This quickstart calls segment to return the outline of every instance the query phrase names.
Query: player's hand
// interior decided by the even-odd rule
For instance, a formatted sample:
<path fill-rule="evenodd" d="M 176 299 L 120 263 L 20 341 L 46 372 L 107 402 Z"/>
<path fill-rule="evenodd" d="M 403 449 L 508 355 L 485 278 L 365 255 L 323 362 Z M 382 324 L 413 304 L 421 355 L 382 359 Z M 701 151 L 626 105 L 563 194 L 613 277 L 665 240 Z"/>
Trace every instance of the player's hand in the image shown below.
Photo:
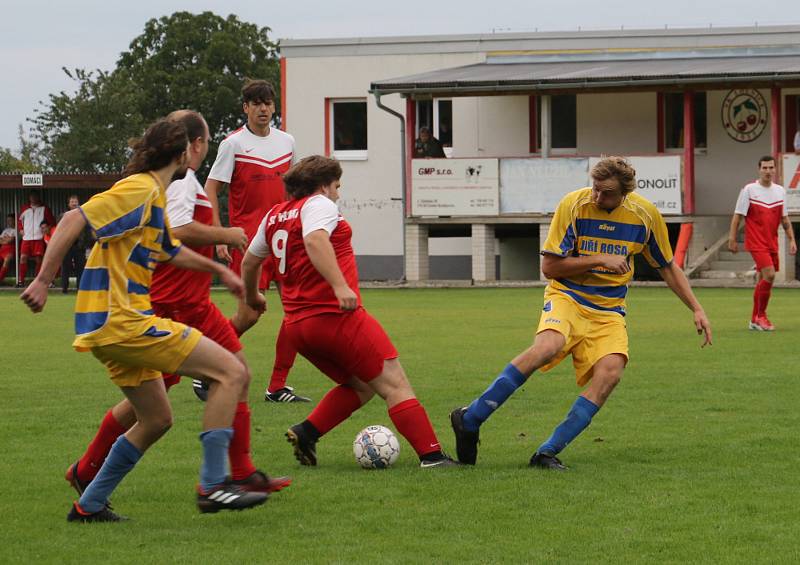
<path fill-rule="evenodd" d="M 356 294 L 347 284 L 333 289 L 339 303 L 340 308 L 345 311 L 351 311 L 356 309 L 358 305 L 358 299 Z"/>
<path fill-rule="evenodd" d="M 627 256 L 608 254 L 602 254 L 600 255 L 603 267 L 617 274 L 623 274 L 630 271 L 630 267 Z"/>
<path fill-rule="evenodd" d="M 216 253 L 218 258 L 225 263 L 230 264 L 232 260 L 232 258 L 229 252 L 227 245 L 221 244 L 216 246 Z"/>
<path fill-rule="evenodd" d="M 793 255 L 797 254 L 797 245 L 795 241 L 790 242 L 789 253 Z"/>
<path fill-rule="evenodd" d="M 233 295 L 240 299 L 244 298 L 245 291 L 244 284 L 241 278 L 232 271 L 226 268 L 225 268 L 220 275 L 220 280 L 228 289 Z"/>
<path fill-rule="evenodd" d="M 20 299 L 30 308 L 33 313 L 39 313 L 44 309 L 48 296 L 48 285 L 41 281 L 37 278 L 32 281 L 25 291 L 21 294 Z"/>
<path fill-rule="evenodd" d="M 249 241 L 243 229 L 239 227 L 231 227 L 226 229 L 228 237 L 228 245 L 233 248 L 242 251 L 247 248 Z"/>
<path fill-rule="evenodd" d="M 259 316 L 266 312 L 267 306 L 266 300 L 264 296 L 260 292 L 256 292 L 254 296 L 245 296 L 245 304 L 250 308 L 256 311 Z"/>
<path fill-rule="evenodd" d="M 734 254 L 738 252 L 738 242 L 734 239 L 729 239 L 728 244 L 728 249 Z"/>
<path fill-rule="evenodd" d="M 711 325 L 704 311 L 701 309 L 694 312 L 694 321 L 698 335 L 704 335 L 704 341 L 701 346 L 712 345 L 712 334 Z"/>

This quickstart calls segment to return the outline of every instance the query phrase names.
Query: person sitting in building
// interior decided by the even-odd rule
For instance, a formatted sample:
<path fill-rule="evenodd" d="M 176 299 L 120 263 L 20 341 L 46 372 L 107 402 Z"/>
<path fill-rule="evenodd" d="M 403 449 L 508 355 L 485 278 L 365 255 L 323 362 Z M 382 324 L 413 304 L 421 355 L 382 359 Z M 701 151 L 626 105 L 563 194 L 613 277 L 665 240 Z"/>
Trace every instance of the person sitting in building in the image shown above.
<path fill-rule="evenodd" d="M 415 143 L 414 156 L 416 158 L 446 158 L 444 150 L 439 140 L 434 137 L 428 127 L 421 127 L 419 131 L 419 136 Z"/>
<path fill-rule="evenodd" d="M 6 223 L 5 227 L 0 235 L 0 261 L 3 263 L 0 267 L 0 284 L 2 284 L 12 262 L 16 257 L 16 240 L 17 234 L 15 217 L 13 213 L 9 213 L 6 217 Z"/>

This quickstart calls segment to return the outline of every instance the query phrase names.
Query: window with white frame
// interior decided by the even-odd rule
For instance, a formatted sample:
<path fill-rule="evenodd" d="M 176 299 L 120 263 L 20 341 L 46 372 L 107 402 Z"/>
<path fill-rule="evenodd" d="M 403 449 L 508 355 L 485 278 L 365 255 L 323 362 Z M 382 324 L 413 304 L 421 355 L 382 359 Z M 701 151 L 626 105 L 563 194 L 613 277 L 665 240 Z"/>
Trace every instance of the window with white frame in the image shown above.
<path fill-rule="evenodd" d="M 423 100 L 417 101 L 417 115 L 415 136 L 419 138 L 419 129 L 426 126 L 432 133 L 434 138 L 439 141 L 447 158 L 452 157 L 453 130 L 453 104 L 451 99 L 438 99 L 434 100 Z"/>
<path fill-rule="evenodd" d="M 682 150 L 684 146 L 684 93 L 666 93 L 663 95 L 664 103 L 664 150 Z M 706 92 L 695 92 L 693 96 L 694 104 L 694 140 L 696 149 L 703 149 L 707 147 L 707 107 Z"/>
<path fill-rule="evenodd" d="M 329 144 L 332 156 L 341 160 L 362 160 L 367 159 L 368 138 L 367 131 L 367 101 L 363 98 L 333 99 L 329 100 L 330 123 Z"/>
<path fill-rule="evenodd" d="M 569 94 L 565 95 L 550 95 L 551 149 L 556 153 L 575 153 L 577 149 L 577 112 L 576 95 Z M 538 99 L 536 107 L 537 111 L 537 124 L 542 124 L 541 115 L 542 108 L 541 99 Z M 537 147 L 541 149 L 541 126 L 537 130 Z"/>

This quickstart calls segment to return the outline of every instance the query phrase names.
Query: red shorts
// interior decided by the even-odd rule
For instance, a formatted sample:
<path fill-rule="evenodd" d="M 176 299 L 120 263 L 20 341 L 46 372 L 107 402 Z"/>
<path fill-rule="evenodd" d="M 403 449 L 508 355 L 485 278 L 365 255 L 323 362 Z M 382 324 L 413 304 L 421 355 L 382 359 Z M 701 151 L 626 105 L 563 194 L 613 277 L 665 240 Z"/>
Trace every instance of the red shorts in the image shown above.
<path fill-rule="evenodd" d="M 153 303 L 153 309 L 155 314 L 160 317 L 167 318 L 185 324 L 198 330 L 205 336 L 214 341 L 232 353 L 237 353 L 242 350 L 242 345 L 233 326 L 228 318 L 224 316 L 217 306 L 210 300 L 204 303 L 193 305 L 172 305 Z M 165 387 L 169 388 L 180 380 L 180 375 L 164 374 Z"/>
<path fill-rule="evenodd" d="M 268 257 L 263 261 L 261 275 L 259 283 L 259 290 L 264 291 L 269 287 L 271 281 L 275 279 L 274 272 L 274 262 Z M 230 267 L 236 274 L 241 276 L 241 263 L 243 259 L 243 253 L 240 251 L 235 249 L 231 251 L 232 260 Z"/>
<path fill-rule="evenodd" d="M 341 384 L 346 383 L 354 376 L 367 383 L 382 373 L 384 361 L 398 357 L 398 352 L 377 320 L 367 313 L 362 307 L 355 311 L 348 313 L 319 314 L 285 325 L 286 334 L 293 347 L 321 371 L 334 381 Z"/>
<path fill-rule="evenodd" d="M 20 255 L 24 255 L 30 257 L 42 257 L 45 253 L 45 242 L 42 240 L 23 240 L 20 249 Z"/>
<path fill-rule="evenodd" d="M 756 265 L 756 269 L 760 271 L 768 267 L 774 267 L 775 271 L 779 271 L 779 257 L 777 252 L 765 251 L 749 251 Z"/>
<path fill-rule="evenodd" d="M 15 243 L 7 243 L 0 246 L 0 260 L 4 260 L 3 261 L 9 257 L 15 257 Z"/>

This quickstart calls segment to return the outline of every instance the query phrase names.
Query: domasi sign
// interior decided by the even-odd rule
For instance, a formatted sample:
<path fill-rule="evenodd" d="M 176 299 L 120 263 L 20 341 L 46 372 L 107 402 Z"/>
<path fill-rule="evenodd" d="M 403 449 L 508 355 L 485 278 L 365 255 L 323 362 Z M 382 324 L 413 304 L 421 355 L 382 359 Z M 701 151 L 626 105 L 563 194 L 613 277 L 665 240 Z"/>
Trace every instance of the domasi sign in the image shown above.
<path fill-rule="evenodd" d="M 43 186 L 43 174 L 22 174 L 22 187 L 39 187 Z"/>

